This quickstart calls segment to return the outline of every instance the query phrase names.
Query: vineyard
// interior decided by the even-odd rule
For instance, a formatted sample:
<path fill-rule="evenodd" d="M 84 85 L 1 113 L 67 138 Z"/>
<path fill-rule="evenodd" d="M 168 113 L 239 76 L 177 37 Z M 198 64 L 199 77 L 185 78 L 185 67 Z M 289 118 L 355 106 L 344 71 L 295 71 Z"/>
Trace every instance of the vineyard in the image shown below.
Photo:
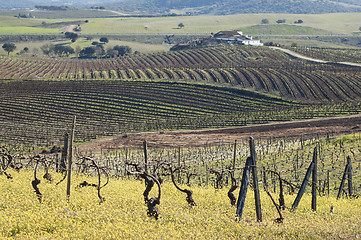
<path fill-rule="evenodd" d="M 0 57 L 0 151 L 0 217 L 4 223 L 0 228 L 0 239 L 31 239 L 48 238 L 71 239 L 170 239 L 291 239 L 356 239 L 360 237 L 361 151 L 360 116 L 304 121 L 252 126 L 248 125 L 356 114 L 360 113 L 361 79 L 359 68 L 337 64 L 318 64 L 293 58 L 282 52 L 274 49 L 233 46 L 201 48 L 165 53 L 129 56 L 118 58 L 83 60 L 7 57 Z M 172 135 L 173 143 L 158 144 L 154 141 L 135 141 L 135 135 L 141 138 L 149 131 L 156 131 L 153 135 Z M 213 135 L 214 142 L 190 133 L 172 134 L 166 130 L 206 129 L 199 133 Z M 268 132 L 267 137 L 250 138 L 253 129 Z M 294 135 L 289 126 L 295 124 L 309 132 Z M 250 131 L 246 132 L 235 128 L 214 129 L 244 125 Z M 190 146 L 182 143 L 184 139 L 198 143 Z M 277 128 L 289 133 L 276 136 Z M 107 136 L 114 139 L 112 143 L 107 142 Z M 99 148 L 86 147 L 97 143 Z"/>
<path fill-rule="evenodd" d="M 33 58 L 0 57 L 0 79 L 30 79 L 65 80 L 138 80 L 156 81 L 161 80 L 173 81 L 207 83 L 239 88 L 276 95 L 283 98 L 311 102 L 319 101 L 334 102 L 358 100 L 361 95 L 361 79 L 359 67 L 346 66 L 329 64 L 316 64 L 291 58 L 282 52 L 266 48 L 231 46 L 209 47 L 167 53 L 129 56 L 122 58 L 117 58 L 90 60 L 72 60 Z"/>
<path fill-rule="evenodd" d="M 179 129 L 193 129 L 238 126 L 271 122 L 313 118 L 325 116 L 334 116 L 359 113 L 361 108 L 358 102 L 344 104 L 318 105 L 301 103 L 244 90 L 199 84 L 153 81 L 32 81 L 5 81 L 1 83 L 0 107 L 1 141 L 8 143 L 21 144 L 25 146 L 47 146 L 58 144 L 70 125 L 71 116 L 77 115 L 79 126 L 75 137 L 78 142 L 88 141 L 101 136 L 143 131 L 159 131 Z"/>
<path fill-rule="evenodd" d="M 29 9 L 35 18 L 22 19 L 18 10 L 3 18 L 3 42 L 21 41 L 14 52 L 3 51 L 0 62 L 0 239 L 323 239 L 359 239 L 361 234 L 361 52 L 359 48 L 332 48 L 324 43 L 319 45 L 327 48 L 292 47 L 288 49 L 272 46 L 256 47 L 233 44 L 207 45 L 207 41 L 195 40 L 188 42 L 185 49 L 165 52 L 140 53 L 133 46 L 142 41 L 147 49 L 155 41 L 168 50 L 173 42 L 205 36 L 216 29 L 239 29 L 249 34 L 260 33 L 271 41 L 281 40 L 292 46 L 326 40 L 357 45 L 357 13 L 321 15 L 252 14 L 227 16 L 199 16 L 90 18 L 85 21 L 42 19 Z M 14 32 L 44 32 L 48 26 L 57 33 L 59 23 L 79 33 L 78 41 L 64 40 L 62 34 L 44 36 L 40 34 L 19 35 Z M 44 39 L 55 46 L 73 46 L 76 51 L 65 57 L 39 57 L 40 50 L 46 54 Z M 113 47 L 117 44 L 126 45 L 132 41 L 132 51 L 120 57 Z M 81 55 L 82 48 L 91 44 L 100 54 Z M 110 14 L 104 10 L 93 14 Z M 78 18 L 86 12 L 80 10 Z"/>
<path fill-rule="evenodd" d="M 2 202 L 0 216 L 7 224 L 0 227 L 0 237 L 5 238 L 59 238 L 63 239 L 86 238 L 100 238 L 107 239 L 148 237 L 152 239 L 156 237 L 177 239 L 192 238 L 223 239 L 246 238 L 258 239 L 275 238 L 288 239 L 292 238 L 309 239 L 357 239 L 361 234 L 359 226 L 361 210 L 358 197 L 361 191 L 360 159 L 361 155 L 361 142 L 360 132 L 338 137 L 331 134 L 324 138 L 316 136 L 310 138 L 256 139 L 255 143 L 258 169 L 263 220 L 257 222 L 254 207 L 254 198 L 251 189 L 247 195 L 241 222 L 236 220 L 236 209 L 230 193 L 237 195 L 244 178 L 245 160 L 251 154 L 248 139 L 239 139 L 236 143 L 213 146 L 205 146 L 198 148 L 181 148 L 167 149 L 147 148 L 146 143 L 136 149 L 118 149 L 95 155 L 76 151 L 72 169 L 73 174 L 71 192 L 67 198 L 65 194 L 65 173 L 61 173 L 63 154 L 48 154 L 22 156 L 14 149 L 2 146 L 0 154 L 3 156 L 2 167 L 4 175 L 0 178 Z M 318 162 L 317 169 L 317 211 L 311 211 L 311 187 L 306 185 L 306 192 L 296 210 L 292 206 L 299 190 L 308 166 L 313 164 L 315 153 Z M 344 184 L 345 166 L 350 166 L 352 176 L 348 176 L 348 184 Z M 149 203 L 154 199 L 160 199 L 153 210 L 157 213 L 150 212 Z M 251 188 L 255 187 L 254 181 L 251 180 Z M 268 196 L 273 196 L 275 205 Z"/>

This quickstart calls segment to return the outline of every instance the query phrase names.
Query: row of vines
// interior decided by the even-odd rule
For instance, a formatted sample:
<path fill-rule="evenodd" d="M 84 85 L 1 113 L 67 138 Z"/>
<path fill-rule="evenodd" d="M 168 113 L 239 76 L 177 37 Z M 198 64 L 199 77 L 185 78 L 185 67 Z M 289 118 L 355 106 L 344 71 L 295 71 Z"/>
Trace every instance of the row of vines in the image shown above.
<path fill-rule="evenodd" d="M 334 104 L 313 105 L 292 101 L 244 90 L 218 87 L 207 85 L 164 82 L 132 81 L 19 81 L 1 82 L 0 87 L 0 108 L 1 112 L 0 121 L 0 138 L 9 143 L 20 143 L 25 145 L 48 146 L 59 142 L 69 122 L 69 116 L 78 115 L 79 127 L 77 131 L 78 141 L 88 141 L 102 135 L 110 135 L 140 131 L 159 131 L 179 129 L 191 129 L 240 126 L 278 121 L 288 121 L 298 119 L 307 119 L 326 116 L 334 116 L 359 113 L 361 108 L 357 102 Z"/>
<path fill-rule="evenodd" d="M 360 82 L 361 78 L 359 68 L 357 67 L 310 63 L 290 58 L 285 54 L 278 51 L 266 48 L 229 46 L 231 47 L 209 47 L 176 52 L 144 55 L 136 55 L 119 58 L 88 60 L 64 60 L 39 58 L 35 59 L 0 57 L 0 79 L 24 79 L 97 80 L 120 80 L 159 80 L 184 81 L 219 84 L 254 90 L 292 99 L 307 101 L 342 101 L 357 100 L 361 94 Z"/>
<path fill-rule="evenodd" d="M 76 160 L 71 170 L 79 176 L 97 176 L 98 182 L 90 183 L 86 181 L 78 183 L 76 188 L 89 187 L 96 187 L 100 205 L 107 199 L 102 193 L 102 189 L 114 178 L 130 179 L 133 174 L 139 179 L 145 179 L 144 200 L 148 207 L 147 215 L 159 219 L 160 212 L 157 206 L 160 202 L 162 184 L 165 180 L 172 182 L 176 188 L 183 193 L 187 202 L 191 206 L 196 206 L 197 196 L 193 196 L 192 186 L 212 186 L 217 189 L 228 188 L 228 196 L 231 205 L 235 205 L 236 199 L 233 193 L 240 185 L 240 180 L 245 177 L 244 172 L 244 161 L 250 154 L 248 139 L 240 139 L 232 144 L 191 148 L 160 149 L 148 147 L 146 142 L 138 149 L 121 149 L 104 152 L 100 155 L 76 152 Z M 284 220 L 280 211 L 291 208 L 290 203 L 285 203 L 284 194 L 293 195 L 301 188 L 301 184 L 309 164 L 314 161 L 316 156 L 318 163 L 315 173 L 318 180 L 311 184 L 316 186 L 318 196 L 330 196 L 358 198 L 361 192 L 361 136 L 359 131 L 352 134 L 340 136 L 333 136 L 329 133 L 326 138 L 315 136 L 308 138 L 258 139 L 253 157 L 257 157 L 257 167 L 262 176 L 261 181 L 267 194 L 272 197 L 268 189 L 279 194 L 279 204 L 274 202 L 280 215 L 275 221 L 281 222 Z M 64 149 L 73 149 L 66 140 L 63 150 L 59 149 L 55 152 L 62 152 L 61 157 L 59 153 L 32 156 L 19 154 L 16 150 L 5 146 L 0 147 L 2 173 L 10 180 L 17 176 L 8 174 L 11 168 L 19 172 L 25 169 L 33 169 L 34 173 L 33 187 L 40 204 L 45 193 L 41 191 L 40 176 L 52 184 L 54 180 L 51 174 L 55 173 L 58 185 L 64 181 L 70 168 L 66 161 L 71 153 Z M 345 165 L 350 174 L 348 187 L 344 187 Z M 158 192 L 157 197 L 148 198 L 153 186 L 157 186 Z M 59 173 L 63 173 L 63 177 L 59 179 Z M 251 180 L 251 185 L 256 185 Z M 330 212 L 334 210 L 332 206 Z M 68 193 L 70 198 L 70 189 Z"/>

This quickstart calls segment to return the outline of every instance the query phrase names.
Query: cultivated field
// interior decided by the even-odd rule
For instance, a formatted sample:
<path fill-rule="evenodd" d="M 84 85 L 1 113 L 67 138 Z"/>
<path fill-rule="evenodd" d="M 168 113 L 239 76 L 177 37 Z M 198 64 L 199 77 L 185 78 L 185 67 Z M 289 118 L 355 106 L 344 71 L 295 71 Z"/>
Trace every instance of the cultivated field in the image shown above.
<path fill-rule="evenodd" d="M 33 143 L 37 141 L 37 145 L 48 144 L 59 141 L 69 123 L 72 114 L 77 114 L 80 122 L 79 140 L 87 141 L 97 136 L 126 132 L 173 129 L 189 129 L 222 127 L 329 116 L 359 113 L 359 100 L 361 95 L 359 67 L 330 64 L 320 64 L 292 58 L 281 51 L 265 48 L 230 46 L 220 46 L 157 54 L 135 55 L 119 58 L 88 60 L 73 60 L 38 58 L 0 57 L 0 66 L 3 70 L 0 75 L 4 80 L 1 85 L 3 139 L 19 142 Z M 17 79 L 34 79 L 30 81 L 13 81 Z M 10 127 L 15 134 L 7 133 Z M 39 134 L 44 136 L 39 140 Z"/>
<path fill-rule="evenodd" d="M 84 60 L 72 61 L 60 59 L 28 58 L 18 58 L 0 57 L 1 79 L 21 79 L 96 80 L 157 80 L 186 81 L 215 84 L 253 90 L 283 97 L 289 99 L 308 101 L 335 101 L 356 100 L 361 96 L 359 67 L 329 64 L 320 64 L 310 63 L 306 61 L 292 58 L 280 51 L 267 48 L 230 46 L 223 47 L 211 47 L 157 54 L 135 55 L 127 57 L 96 60 Z"/>
<path fill-rule="evenodd" d="M 272 14 L 250 14 L 223 16 L 141 17 L 108 17 L 120 13 L 105 11 L 68 11 L 62 16 L 46 12 L 31 11 L 33 18 L 15 18 L 20 12 L 13 10 L 0 15 L 0 39 L 26 41 L 16 44 L 18 49 L 8 56 L 4 50 L 0 58 L 0 203 L 1 239 L 279 239 L 357 239 L 361 237 L 360 221 L 361 165 L 360 105 L 361 93 L 360 49 L 341 46 L 333 47 L 318 42 L 335 37 L 341 44 L 358 45 L 360 13 L 308 15 Z M 262 36 L 271 41 L 303 46 L 290 49 L 307 57 L 323 60 L 317 62 L 294 57 L 274 48 L 228 45 L 197 47 L 179 51 L 168 51 L 170 45 L 161 43 L 166 39 L 190 39 L 229 29 L 241 29 L 246 34 Z M 111 41 L 103 46 L 127 45 L 138 52 L 121 57 L 85 59 L 50 57 L 40 57 L 38 48 L 49 42 L 81 48 L 89 46 L 102 36 L 108 36 Z M 75 24 L 81 27 L 80 38 L 73 44 L 61 34 Z M 243 217 L 236 216 L 236 197 L 240 202 L 245 199 Z M 73 134 L 69 134 L 73 115 L 77 118 Z M 305 189 L 305 194 L 296 208 L 296 201 Z M 32 50 L 22 55 L 18 52 L 26 47 Z M 254 210 L 262 208 L 263 220 Z M 278 19 L 285 19 L 286 24 L 275 24 Z M 261 24 L 262 19 L 268 19 L 270 24 Z M 260 189 L 260 200 L 257 196 L 257 185 Z M 301 19 L 303 24 L 293 24 Z"/>

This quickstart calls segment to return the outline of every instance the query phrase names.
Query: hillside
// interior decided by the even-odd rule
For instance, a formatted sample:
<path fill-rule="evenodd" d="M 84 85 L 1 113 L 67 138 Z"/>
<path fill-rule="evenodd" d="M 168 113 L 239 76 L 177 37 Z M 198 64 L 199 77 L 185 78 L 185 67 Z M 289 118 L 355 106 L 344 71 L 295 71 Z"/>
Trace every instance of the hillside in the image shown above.
<path fill-rule="evenodd" d="M 209 1 L 194 1 L 190 0 L 186 1 L 172 0 L 174 1 L 156 0 L 145 0 L 135 3 L 133 1 L 125 0 L 125 3 L 120 4 L 117 2 L 104 5 L 110 8 L 125 11 L 142 11 L 147 12 L 151 11 L 162 12 L 168 12 L 177 9 L 182 9 L 192 14 L 211 14 L 222 15 L 242 13 L 293 13 L 302 14 L 306 13 L 310 14 L 317 13 L 348 12 L 356 12 L 361 11 L 360 3 L 352 2 L 354 4 L 346 4 L 347 0 L 343 1 L 319 0 L 315 1 L 307 0 L 283 0 L 279 1 L 273 0 L 256 0 L 252 1 L 246 0 L 223 0 L 217 1 L 213 0 Z"/>
<path fill-rule="evenodd" d="M 117 58 L 89 60 L 77 60 L 37 58 L 0 57 L 0 79 L 27 79 L 88 80 L 126 80 L 169 81 L 205 83 L 245 89 L 274 95 L 293 100 L 309 102 L 340 102 L 360 100 L 361 92 L 361 74 L 358 67 L 327 63 L 316 63 L 298 59 L 289 56 L 285 53 L 265 47 L 235 46 L 219 46 L 215 47 L 205 47 L 173 52 L 144 55 L 140 54 Z"/>
<path fill-rule="evenodd" d="M 43 145 L 58 141 L 69 125 L 72 115 L 77 115 L 79 126 L 77 130 L 78 141 L 87 141 L 100 135 L 104 135 L 138 131 L 213 128 L 302 119 L 360 113 L 361 80 L 360 67 L 356 67 L 331 63 L 318 63 L 294 58 L 278 50 L 265 47 L 229 46 L 196 48 L 188 50 L 154 54 L 139 54 L 116 58 L 83 60 L 72 60 L 49 58 L 0 57 L 0 76 L 3 80 L 0 87 L 0 110 L 2 114 L 0 119 L 1 139 L 8 142 L 20 142 Z"/>
<path fill-rule="evenodd" d="M 182 1 L 178 0 L 142 0 L 138 1 L 124 0 L 115 0 L 101 1 L 95 0 L 85 2 L 76 0 L 58 1 L 42 0 L 10 1 L 0 0 L 1 9 L 24 8 L 33 8 L 37 5 L 62 5 L 76 7 L 84 7 L 88 8 L 96 6 L 97 7 L 101 6 L 108 9 L 126 12 L 153 14 L 161 13 L 200 14 L 209 14 L 224 15 L 242 13 L 292 13 L 303 14 L 345 12 L 361 12 L 361 2 L 354 0 L 318 0 L 314 1 L 310 0 L 256 0 L 252 1 L 246 0 L 221 0 L 217 1 L 213 0 L 186 0 Z"/>

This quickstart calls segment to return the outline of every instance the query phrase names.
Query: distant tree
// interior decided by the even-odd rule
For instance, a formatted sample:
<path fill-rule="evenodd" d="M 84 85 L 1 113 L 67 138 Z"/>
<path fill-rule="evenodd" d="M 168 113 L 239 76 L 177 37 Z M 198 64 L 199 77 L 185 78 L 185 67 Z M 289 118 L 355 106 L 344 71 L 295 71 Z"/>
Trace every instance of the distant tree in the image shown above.
<path fill-rule="evenodd" d="M 108 43 L 109 41 L 107 37 L 102 37 L 98 40 L 103 43 Z"/>
<path fill-rule="evenodd" d="M 78 45 L 75 49 L 75 54 L 78 58 L 81 50 L 81 47 L 79 46 Z"/>
<path fill-rule="evenodd" d="M 93 36 L 88 36 L 87 35 L 86 40 L 91 41 L 93 38 Z"/>
<path fill-rule="evenodd" d="M 87 47 L 85 48 L 84 48 L 80 51 L 79 56 L 79 57 L 88 58 L 94 57 L 95 53 L 95 47 Z"/>
<path fill-rule="evenodd" d="M 29 52 L 29 48 L 28 47 L 24 47 L 20 52 L 20 54 L 24 54 Z"/>
<path fill-rule="evenodd" d="M 303 22 L 304 21 L 300 19 L 294 22 L 296 24 L 302 24 Z"/>
<path fill-rule="evenodd" d="M 42 50 L 43 54 L 50 56 L 54 51 L 54 45 L 52 44 L 46 44 L 44 45 L 43 45 L 39 48 Z"/>
<path fill-rule="evenodd" d="M 95 41 L 94 40 L 91 44 L 95 46 L 101 44 L 99 42 Z"/>
<path fill-rule="evenodd" d="M 359 27 L 360 32 L 361 31 L 361 27 Z"/>
<path fill-rule="evenodd" d="M 280 19 L 275 22 L 279 24 L 281 23 L 285 23 L 287 21 L 284 19 Z"/>
<path fill-rule="evenodd" d="M 117 45 L 112 48 L 118 52 L 118 55 L 125 56 L 123 55 L 130 54 L 132 50 L 131 49 L 129 46 L 121 46 Z"/>
<path fill-rule="evenodd" d="M 113 49 L 114 48 L 109 47 L 108 49 L 107 47 L 106 54 L 108 56 L 113 57 L 117 55 L 118 55 L 118 51 Z"/>
<path fill-rule="evenodd" d="M 59 56 L 64 56 L 64 55 L 68 57 L 70 54 L 74 54 L 75 52 L 73 48 L 69 46 L 59 45 L 55 45 L 54 49 L 54 53 L 58 55 Z"/>
<path fill-rule="evenodd" d="M 178 28 L 184 28 L 185 26 L 183 23 L 179 23 L 178 26 Z"/>
<path fill-rule="evenodd" d="M 16 45 L 13 43 L 4 43 L 2 46 L 2 47 L 8 54 L 9 56 L 9 53 L 14 51 L 16 49 Z"/>
<path fill-rule="evenodd" d="M 71 39 L 72 42 L 75 42 L 77 40 L 78 36 L 78 34 L 71 32 L 66 32 L 65 35 L 65 37 Z"/>
<path fill-rule="evenodd" d="M 267 19 L 262 19 L 261 22 L 263 24 L 269 24 L 269 20 Z"/>
<path fill-rule="evenodd" d="M 296 42 L 292 42 L 291 47 L 296 48 L 298 46 Z"/>
<path fill-rule="evenodd" d="M 100 58 L 101 57 L 105 55 L 105 51 L 103 45 L 98 45 L 94 47 L 95 49 L 95 53 L 96 57 Z"/>

